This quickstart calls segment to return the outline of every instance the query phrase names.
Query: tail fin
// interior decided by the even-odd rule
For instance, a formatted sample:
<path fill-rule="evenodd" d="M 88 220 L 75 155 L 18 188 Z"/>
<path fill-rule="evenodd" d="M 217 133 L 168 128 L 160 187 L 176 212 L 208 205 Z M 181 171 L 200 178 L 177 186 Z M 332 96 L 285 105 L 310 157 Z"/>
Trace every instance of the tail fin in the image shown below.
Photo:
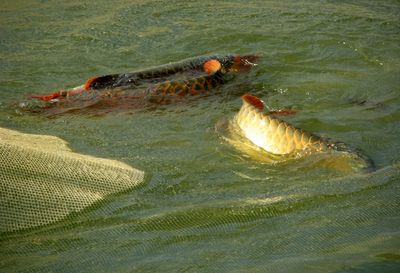
<path fill-rule="evenodd" d="M 212 74 L 216 72 L 221 69 L 222 65 L 221 64 L 218 60 L 212 59 L 204 63 L 203 68 L 204 71 L 208 74 Z"/>

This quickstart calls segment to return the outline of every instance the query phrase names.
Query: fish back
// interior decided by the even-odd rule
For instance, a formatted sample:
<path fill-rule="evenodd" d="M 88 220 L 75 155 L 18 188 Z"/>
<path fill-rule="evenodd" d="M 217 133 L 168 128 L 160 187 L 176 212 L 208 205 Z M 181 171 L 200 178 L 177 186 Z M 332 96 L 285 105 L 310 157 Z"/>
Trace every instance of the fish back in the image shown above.
<path fill-rule="evenodd" d="M 245 136 L 247 138 L 256 145 L 271 153 L 281 155 L 293 153 L 297 151 L 312 150 L 322 150 L 325 146 L 322 140 L 315 136 L 302 130 L 297 128 L 286 122 L 266 114 L 252 105 L 246 102 L 244 102 L 243 106 L 235 118 L 235 121 Z"/>

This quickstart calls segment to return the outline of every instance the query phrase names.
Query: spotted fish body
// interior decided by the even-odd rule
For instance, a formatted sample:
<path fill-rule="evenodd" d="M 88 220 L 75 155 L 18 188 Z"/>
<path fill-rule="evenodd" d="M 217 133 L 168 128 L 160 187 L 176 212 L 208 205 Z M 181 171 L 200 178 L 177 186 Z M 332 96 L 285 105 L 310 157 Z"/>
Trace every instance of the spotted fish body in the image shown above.
<path fill-rule="evenodd" d="M 343 143 L 339 142 L 335 142 L 322 138 L 298 128 L 288 123 L 273 116 L 263 112 L 264 108 L 264 103 L 257 97 L 250 95 L 242 95 L 243 105 L 239 111 L 232 120 L 232 124 L 238 129 L 240 134 L 256 146 L 271 154 L 281 156 L 289 155 L 302 156 L 308 154 L 320 152 L 332 153 L 340 154 L 352 160 L 352 164 L 363 169 L 373 169 L 373 162 L 358 150 L 350 147 Z"/>
<path fill-rule="evenodd" d="M 167 81 L 163 83 L 159 84 L 152 88 L 148 92 L 148 96 L 151 102 L 161 102 L 168 98 L 174 97 L 178 97 L 191 96 L 205 94 L 212 92 L 213 89 L 223 84 L 228 81 L 229 76 L 221 71 L 217 71 L 217 72 L 207 76 L 201 76 L 187 80 L 175 81 Z"/>

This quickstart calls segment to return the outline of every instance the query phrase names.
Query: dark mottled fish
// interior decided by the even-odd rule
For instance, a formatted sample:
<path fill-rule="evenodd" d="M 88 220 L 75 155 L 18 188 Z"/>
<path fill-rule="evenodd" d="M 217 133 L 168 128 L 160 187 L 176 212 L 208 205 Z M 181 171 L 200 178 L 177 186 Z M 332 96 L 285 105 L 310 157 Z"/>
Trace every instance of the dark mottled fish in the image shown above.
<path fill-rule="evenodd" d="M 96 77 L 89 80 L 85 87 L 95 89 L 112 88 L 130 86 L 138 86 L 144 83 L 159 83 L 165 81 L 165 79 L 171 76 L 174 76 L 180 73 L 190 73 L 195 74 L 199 72 L 203 72 L 203 67 L 204 63 L 210 60 L 215 60 L 219 61 L 224 69 L 228 72 L 245 71 L 251 69 L 258 57 L 255 55 L 243 55 L 229 54 L 227 55 L 208 55 L 191 58 L 180 61 L 135 72 L 122 74 L 118 74 Z"/>
<path fill-rule="evenodd" d="M 258 57 L 254 55 L 240 55 L 230 54 L 228 55 L 212 55 L 202 56 L 130 73 L 109 75 L 91 78 L 83 85 L 68 90 L 64 90 L 45 95 L 31 96 L 32 100 L 20 104 L 21 108 L 33 112 L 46 112 L 51 115 L 88 108 L 131 108 L 140 107 L 149 103 L 170 103 L 182 97 L 209 93 L 215 88 L 232 79 L 232 74 L 249 70 L 254 66 L 254 62 Z M 206 64 L 214 64 L 207 68 Z"/>

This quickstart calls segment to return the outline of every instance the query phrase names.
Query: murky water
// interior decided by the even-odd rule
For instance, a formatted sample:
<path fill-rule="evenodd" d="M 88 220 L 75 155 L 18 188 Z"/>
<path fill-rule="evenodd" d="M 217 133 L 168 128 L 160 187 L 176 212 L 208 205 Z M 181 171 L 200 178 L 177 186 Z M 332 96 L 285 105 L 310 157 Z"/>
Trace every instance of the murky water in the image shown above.
<path fill-rule="evenodd" d="M 48 1 L 1 1 L 0 6 L 0 126 L 26 132 L 56 135 L 68 141 L 74 151 L 123 161 L 147 172 L 145 186 L 116 196 L 58 223 L 2 237 L 0 244 L 0 270 L 6 272 L 396 272 L 400 269 L 399 211 L 400 107 L 400 4 L 396 1 L 231 1 L 227 2 L 201 1 L 67 1 L 63 3 Z M 17 112 L 14 105 L 28 96 L 80 85 L 91 76 L 130 71 L 204 54 L 205 53 L 257 53 L 263 56 L 255 70 L 241 75 L 220 89 L 220 94 L 151 110 L 117 112 L 99 116 L 66 114 L 50 119 L 43 116 Z M 373 159 L 378 170 L 371 174 L 346 175 L 320 168 L 307 159 L 271 164 L 260 162 L 241 153 L 224 140 L 216 126 L 221 120 L 232 117 L 241 106 L 239 96 L 245 92 L 251 92 L 263 98 L 271 109 L 291 108 L 299 112 L 288 120 L 297 126 L 325 137 L 340 140 L 360 149 Z"/>

